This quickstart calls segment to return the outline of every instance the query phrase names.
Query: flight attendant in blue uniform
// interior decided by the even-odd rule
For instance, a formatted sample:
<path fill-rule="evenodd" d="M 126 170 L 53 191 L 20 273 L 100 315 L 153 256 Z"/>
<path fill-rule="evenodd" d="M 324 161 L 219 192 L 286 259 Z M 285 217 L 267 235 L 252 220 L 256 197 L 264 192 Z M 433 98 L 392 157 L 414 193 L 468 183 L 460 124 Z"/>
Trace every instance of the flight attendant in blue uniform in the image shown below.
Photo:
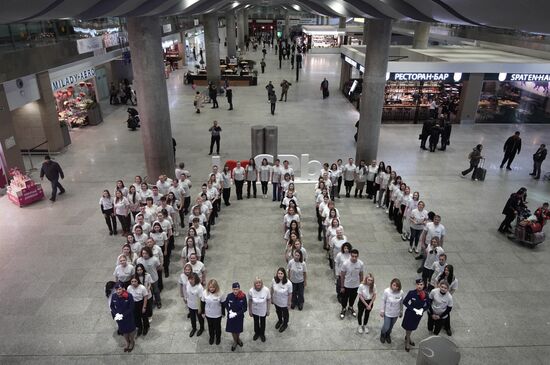
<path fill-rule="evenodd" d="M 227 316 L 226 332 L 230 332 L 233 337 L 233 343 L 231 349 L 234 352 L 238 344 L 241 348 L 243 344 L 239 337 L 243 331 L 244 315 L 247 310 L 247 301 L 246 294 L 240 290 L 240 284 L 236 282 L 232 284 L 232 293 L 229 293 L 226 298 L 225 305 Z"/>
<path fill-rule="evenodd" d="M 134 300 L 132 295 L 128 293 L 121 282 L 118 282 L 115 287 L 116 292 L 111 297 L 111 304 L 110 302 L 111 313 L 113 317 L 117 322 L 119 332 L 123 335 L 126 341 L 126 347 L 124 348 L 124 352 L 130 352 L 133 350 L 135 343 L 135 339 L 136 327 L 134 319 Z"/>
<path fill-rule="evenodd" d="M 415 346 L 415 343 L 411 341 L 410 337 L 412 332 L 417 329 L 424 312 L 428 309 L 428 294 L 424 289 L 424 284 L 422 279 L 416 279 L 416 289 L 409 291 L 405 297 L 403 303 L 406 309 L 404 315 L 402 323 L 402 328 L 406 330 L 405 343 L 405 349 L 408 353 L 410 350 L 410 346 Z"/>

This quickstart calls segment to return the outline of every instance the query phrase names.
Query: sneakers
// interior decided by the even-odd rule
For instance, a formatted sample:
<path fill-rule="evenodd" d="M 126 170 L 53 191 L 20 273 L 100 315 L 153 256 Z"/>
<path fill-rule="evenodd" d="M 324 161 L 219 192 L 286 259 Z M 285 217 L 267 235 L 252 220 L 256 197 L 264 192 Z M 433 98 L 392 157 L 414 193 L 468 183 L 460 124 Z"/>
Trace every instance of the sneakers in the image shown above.
<path fill-rule="evenodd" d="M 387 209 L 386 208 L 385 213 L 389 213 L 389 209 Z"/>
<path fill-rule="evenodd" d="M 376 208 L 380 208 L 380 205 L 378 204 L 376 204 Z"/>
<path fill-rule="evenodd" d="M 353 308 L 352 307 L 348 307 L 348 311 L 352 314 L 353 317 L 356 317 L 357 315 Z"/>
<path fill-rule="evenodd" d="M 414 252 L 415 250 L 415 253 L 419 254 L 419 250 L 418 247 L 415 247 Z"/>
<path fill-rule="evenodd" d="M 364 328 L 364 333 L 367 334 L 369 333 L 369 328 L 365 326 L 363 326 Z"/>
<path fill-rule="evenodd" d="M 340 313 L 340 319 L 341 319 L 343 320 L 345 316 L 346 311 L 344 308 Z"/>
<path fill-rule="evenodd" d="M 413 249 L 410 247 L 409 246 L 408 252 L 411 253 L 413 252 Z"/>
<path fill-rule="evenodd" d="M 359 326 L 358 328 L 358 332 L 359 334 L 363 334 L 364 333 L 364 329 L 362 328 L 365 326 Z"/>

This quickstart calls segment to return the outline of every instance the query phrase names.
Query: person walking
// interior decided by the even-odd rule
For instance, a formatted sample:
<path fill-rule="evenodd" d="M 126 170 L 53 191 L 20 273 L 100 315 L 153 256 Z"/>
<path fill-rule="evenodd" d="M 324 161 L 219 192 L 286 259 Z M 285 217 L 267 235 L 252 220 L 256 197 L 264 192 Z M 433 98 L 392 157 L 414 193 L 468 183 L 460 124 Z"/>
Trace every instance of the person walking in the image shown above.
<path fill-rule="evenodd" d="M 470 167 L 460 173 L 463 178 L 468 174 L 473 171 L 472 176 L 472 180 L 476 179 L 475 178 L 475 170 L 478 166 L 482 158 L 481 152 L 483 148 L 482 144 L 478 144 L 468 156 L 468 157 L 470 161 Z"/>
<path fill-rule="evenodd" d="M 403 301 L 405 307 L 405 311 L 402 323 L 402 328 L 406 330 L 405 341 L 405 349 L 408 353 L 410 350 L 410 346 L 415 346 L 415 343 L 411 339 L 412 332 L 416 330 L 424 312 L 428 310 L 429 304 L 428 299 L 428 295 L 424 289 L 424 282 L 420 279 L 416 279 L 416 288 L 408 292 Z"/>
<path fill-rule="evenodd" d="M 217 87 L 213 82 L 210 82 L 208 89 L 209 91 L 209 96 L 213 104 L 212 109 L 220 107 L 219 106 L 217 100 L 217 96 L 218 92 Z"/>
<path fill-rule="evenodd" d="M 423 124 L 422 130 L 420 136 L 419 135 L 421 142 L 420 148 L 424 150 L 427 150 L 426 145 L 427 140 L 431 133 L 431 129 L 433 125 L 433 120 L 426 120 Z"/>
<path fill-rule="evenodd" d="M 533 172 L 529 174 L 535 178 L 533 179 L 540 179 L 541 169 L 542 162 L 545 160 L 547 154 L 547 150 L 545 144 L 541 144 L 533 156 L 534 165 L 533 168 Z"/>
<path fill-rule="evenodd" d="M 202 106 L 204 100 L 200 92 L 198 91 L 197 90 L 194 99 L 193 104 L 196 110 L 196 113 L 200 113 L 200 109 Z"/>
<path fill-rule="evenodd" d="M 504 157 L 499 168 L 503 168 L 505 163 L 507 163 L 506 170 L 512 170 L 511 165 L 515 157 L 515 155 L 520 153 L 521 149 L 521 143 L 520 132 L 516 131 L 513 136 L 509 137 L 506 141 L 503 148 Z"/>
<path fill-rule="evenodd" d="M 215 120 L 214 119 L 212 127 L 209 128 L 209 132 L 211 132 L 211 139 L 209 155 L 212 155 L 213 151 L 214 144 L 216 144 L 216 155 L 219 155 L 220 143 L 220 138 L 221 138 L 220 134 L 222 130 L 217 121 Z"/>
<path fill-rule="evenodd" d="M 271 114 L 274 115 L 275 111 L 276 104 L 277 100 L 277 97 L 274 91 L 270 94 L 269 98 L 271 107 Z"/>
<path fill-rule="evenodd" d="M 50 200 L 54 202 L 56 201 L 57 191 L 59 188 L 59 195 L 63 195 L 66 191 L 64 187 L 59 183 L 59 178 L 64 179 L 64 174 L 62 169 L 58 163 L 51 160 L 50 156 L 46 155 L 42 164 L 40 174 L 40 179 L 43 180 L 44 176 L 51 182 L 52 191 Z"/>
<path fill-rule="evenodd" d="M 322 92 L 323 99 L 324 99 L 328 98 L 329 94 L 329 83 L 327 79 L 325 77 L 324 79 L 321 83 L 320 88 Z"/>
<path fill-rule="evenodd" d="M 240 335 L 243 331 L 244 319 L 244 314 L 247 310 L 247 301 L 246 294 L 240 290 L 240 285 L 237 281 L 232 284 L 232 292 L 228 294 L 224 303 L 227 313 L 226 332 L 231 332 L 233 339 L 233 343 L 230 350 L 234 352 L 237 346 L 243 347 L 243 343 L 240 339 Z"/>
<path fill-rule="evenodd" d="M 226 90 L 226 95 L 227 101 L 229 105 L 229 109 L 227 110 L 233 110 L 233 105 L 232 101 L 233 97 L 233 90 L 229 87 L 227 87 Z"/>
<path fill-rule="evenodd" d="M 506 203 L 504 208 L 502 212 L 505 216 L 505 218 L 500 225 L 498 229 L 499 233 L 512 233 L 512 229 L 511 224 L 517 215 L 520 211 L 520 208 L 523 204 L 523 197 L 524 193 L 520 191 L 511 194 Z"/>
<path fill-rule="evenodd" d="M 270 97 L 273 92 L 274 94 L 274 84 L 273 86 L 272 81 L 269 81 L 267 85 L 265 87 L 267 91 L 268 100 L 270 100 Z"/>
<path fill-rule="evenodd" d="M 266 64 L 263 58 L 260 63 L 262 75 L 263 73 L 264 75 L 265 71 Z"/>
<path fill-rule="evenodd" d="M 450 145 L 450 137 L 452 130 L 452 124 L 447 115 L 442 114 L 441 123 L 442 132 L 441 137 L 441 146 L 438 150 L 445 151 L 447 146 Z"/>
<path fill-rule="evenodd" d="M 434 122 L 431 128 L 430 127 L 429 146 L 430 152 L 435 152 L 439 139 L 442 129 L 438 124 Z"/>
<path fill-rule="evenodd" d="M 286 80 L 284 79 L 281 83 L 280 85 L 282 89 L 281 96 L 279 101 L 283 101 L 283 95 L 286 103 L 287 100 L 287 95 L 289 88 L 292 84 Z"/>

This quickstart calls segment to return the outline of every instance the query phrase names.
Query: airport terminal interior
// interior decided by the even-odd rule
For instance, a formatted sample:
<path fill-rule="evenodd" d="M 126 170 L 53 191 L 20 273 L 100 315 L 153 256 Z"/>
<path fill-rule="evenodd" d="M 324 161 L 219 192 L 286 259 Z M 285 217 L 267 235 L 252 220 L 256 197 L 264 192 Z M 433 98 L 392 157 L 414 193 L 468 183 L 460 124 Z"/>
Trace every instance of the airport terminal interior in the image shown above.
<path fill-rule="evenodd" d="M 543 160 L 539 179 L 533 173 L 535 155 L 549 140 L 550 27 L 544 18 L 550 4 L 532 0 L 523 5 L 510 0 L 481 3 L 467 0 L 444 1 L 312 0 L 227 1 L 201 0 L 80 1 L 29 0 L 27 4 L 9 3 L 0 15 L 0 229 L 3 233 L 0 260 L 0 364 L 228 363 L 379 364 L 547 364 L 550 360 L 550 286 L 544 278 L 550 258 L 543 213 L 537 239 L 525 237 L 525 221 L 540 219 L 534 212 L 550 199 L 548 162 Z M 175 180 L 175 169 L 182 161 L 190 176 L 192 206 L 213 168 L 261 156 L 291 160 L 300 215 L 302 245 L 307 251 L 307 281 L 302 309 L 290 309 L 288 328 L 281 333 L 273 304 L 266 319 L 265 340 L 254 339 L 254 319 L 246 312 L 240 346 L 235 346 L 222 317 L 220 344 L 210 344 L 207 323 L 203 335 L 190 337 L 192 325 L 180 288 L 188 214 L 181 229 L 175 213 L 175 234 L 168 275 L 163 272 L 162 308 L 153 305 L 148 332 L 137 337 L 129 352 L 111 308 L 116 291 L 107 297 L 105 291 L 127 238 L 118 224 L 118 232 L 110 236 L 99 201 L 106 188 L 114 198 L 118 179 L 129 188 L 138 174 L 153 188 L 162 173 Z M 381 341 L 383 294 L 395 277 L 401 281 L 403 293 L 413 290 L 422 264 L 382 208 L 366 195 L 345 197 L 345 186 L 334 200 L 347 241 L 359 252 L 364 275 L 373 274 L 377 292 L 365 332 L 349 310 L 343 316 L 326 250 L 318 237 L 316 190 L 321 164 L 350 159 L 389 164 L 412 192 L 418 192 L 427 210 L 439 215 L 445 228 L 443 248 L 459 286 L 452 292 L 451 329 L 435 335 L 426 324 L 432 312 L 426 310 L 410 340 L 416 343 L 407 350 L 402 318 L 397 318 L 389 343 Z M 237 200 L 235 183 L 231 185 L 230 205 L 221 204 L 205 253 L 206 282 L 216 279 L 224 296 L 236 281 L 247 294 L 259 277 L 268 289 L 279 267 L 287 268 L 282 207 L 272 199 L 272 183 L 264 197 L 258 180 L 256 197 Z M 526 188 L 524 221 L 513 219 L 511 232 L 499 233 L 505 207 L 520 188 Z M 46 155 L 62 167 L 64 192 L 52 200 L 49 176 L 40 177 Z M 502 164 L 506 141 L 519 131 L 522 145 L 510 165 Z M 471 151 L 481 143 L 484 174 L 462 176 L 470 166 Z M 420 148 L 425 127 L 440 128 L 435 152 Z M 213 120 L 221 127 L 219 152 L 210 148 Z M 131 128 L 131 107 L 141 120 L 140 128 Z M 208 84 L 213 84 L 219 107 L 214 109 Z M 280 100 L 283 79 L 290 83 L 286 99 Z M 267 87 L 274 84 L 275 108 Z M 228 89 L 232 95 L 232 111 L 228 102 Z"/>

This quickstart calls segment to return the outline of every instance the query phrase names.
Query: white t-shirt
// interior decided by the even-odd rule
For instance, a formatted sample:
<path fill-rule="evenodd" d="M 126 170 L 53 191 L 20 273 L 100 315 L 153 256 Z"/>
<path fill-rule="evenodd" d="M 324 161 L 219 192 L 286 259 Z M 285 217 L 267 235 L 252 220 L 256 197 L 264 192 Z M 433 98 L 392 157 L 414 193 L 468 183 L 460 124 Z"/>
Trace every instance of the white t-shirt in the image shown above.
<path fill-rule="evenodd" d="M 430 292 L 429 297 L 432 300 L 431 305 L 432 310 L 434 314 L 441 314 L 449 307 L 453 307 L 453 302 L 452 295 L 448 292 L 442 295 L 439 288 L 435 288 Z"/>
<path fill-rule="evenodd" d="M 430 222 L 425 225 L 424 230 L 425 232 L 426 230 L 426 242 L 428 245 L 431 241 L 431 238 L 436 237 L 440 239 L 446 235 L 446 231 L 444 226 L 441 223 L 436 226 L 433 222 Z"/>
<path fill-rule="evenodd" d="M 268 165 L 262 165 L 259 167 L 260 181 L 269 181 L 271 173 L 271 167 Z"/>
<path fill-rule="evenodd" d="M 197 285 L 192 286 L 189 281 L 186 284 L 186 292 L 187 306 L 191 309 L 193 309 L 198 310 L 200 305 L 201 296 L 204 289 L 200 283 L 196 284 Z"/>
<path fill-rule="evenodd" d="M 365 182 L 367 178 L 368 170 L 368 168 L 366 167 L 359 166 L 357 167 L 356 168 L 356 178 L 357 182 Z"/>
<path fill-rule="evenodd" d="M 344 274 L 344 288 L 356 288 L 360 286 L 361 280 L 360 276 L 364 269 L 364 263 L 359 259 L 354 263 L 349 259 L 343 263 L 340 273 Z"/>
<path fill-rule="evenodd" d="M 140 284 L 138 284 L 137 288 L 132 285 L 128 286 L 127 291 L 133 296 L 134 302 L 138 302 L 143 300 L 145 298 L 143 297 L 148 297 L 148 292 L 144 285 Z"/>
<path fill-rule="evenodd" d="M 133 232 L 135 232 L 135 228 L 139 225 L 143 228 L 142 229 L 143 234 L 148 235 L 151 229 L 151 227 L 150 223 L 147 222 L 147 219 L 144 215 L 144 221 L 141 225 L 137 223 L 133 226 Z"/>
<path fill-rule="evenodd" d="M 409 216 L 410 220 L 412 221 L 410 225 L 410 227 L 416 230 L 423 230 L 425 225 L 424 222 L 426 222 L 428 218 L 428 213 L 425 208 L 421 211 L 419 211 L 418 208 L 413 210 Z"/>
<path fill-rule="evenodd" d="M 128 215 L 129 207 L 129 203 L 127 199 L 128 198 L 122 198 L 117 203 L 116 198 L 114 204 L 115 214 L 118 215 L 126 216 Z"/>
<path fill-rule="evenodd" d="M 434 249 L 430 243 L 427 247 L 426 252 L 426 257 L 425 261 L 424 266 L 427 269 L 432 269 L 433 264 L 438 261 L 439 257 L 440 254 L 444 253 L 444 249 L 438 246 Z"/>
<path fill-rule="evenodd" d="M 167 194 L 172 184 L 172 180 L 169 178 L 168 178 L 163 182 L 162 183 L 159 179 L 156 183 L 155 186 L 157 186 L 158 189 L 160 194 L 165 195 Z"/>
<path fill-rule="evenodd" d="M 197 246 L 196 250 L 195 248 L 190 248 L 187 246 L 183 248 L 181 254 L 182 259 L 186 262 L 189 261 L 189 258 L 192 253 L 196 254 L 198 260 L 200 260 L 201 256 L 201 251 Z"/>
<path fill-rule="evenodd" d="M 356 165 L 347 163 L 343 166 L 342 171 L 344 179 L 344 180 L 349 181 L 353 181 L 355 178 Z"/>
<path fill-rule="evenodd" d="M 236 166 L 233 170 L 233 177 L 235 181 L 242 181 L 244 180 L 245 170 L 243 167 L 237 168 Z"/>
<path fill-rule="evenodd" d="M 157 257 L 152 257 L 146 260 L 142 257 L 141 257 L 137 259 L 136 264 L 142 264 L 144 267 L 146 271 L 151 277 L 152 283 L 154 283 L 158 281 L 158 277 L 157 268 L 160 267 L 160 263 Z"/>
<path fill-rule="evenodd" d="M 272 168 L 272 182 L 275 183 L 280 183 L 281 181 L 282 176 L 281 173 L 281 166 L 275 166 L 275 164 Z"/>
<path fill-rule="evenodd" d="M 334 258 L 340 251 L 341 253 L 341 248 L 344 243 L 347 242 L 347 238 L 344 234 L 342 237 L 344 238 L 340 239 L 336 236 L 332 238 L 330 242 L 330 246 L 332 247 L 332 257 Z"/>
<path fill-rule="evenodd" d="M 348 253 L 345 253 L 339 252 L 336 256 L 334 260 L 335 271 L 336 273 L 340 273 L 341 271 L 342 265 L 349 259 L 351 255 L 348 251 Z"/>
<path fill-rule="evenodd" d="M 114 201 L 112 197 L 110 198 L 106 198 L 102 196 L 99 201 L 100 205 L 102 206 L 103 210 L 106 210 L 113 209 L 114 205 Z"/>
<path fill-rule="evenodd" d="M 117 265 L 113 273 L 113 274 L 119 281 L 126 282 L 130 281 L 131 277 L 135 274 L 135 269 L 133 265 L 129 264 L 127 264 L 125 268 L 121 265 Z"/>
<path fill-rule="evenodd" d="M 307 271 L 307 267 L 305 262 L 298 262 L 293 259 L 288 262 L 287 266 L 287 270 L 289 274 L 289 278 L 291 282 L 295 283 L 299 283 L 304 282 L 304 275 Z"/>
<path fill-rule="evenodd" d="M 225 297 L 221 294 L 216 294 L 212 293 L 207 290 L 203 290 L 201 299 L 205 304 L 205 312 L 206 317 L 211 318 L 220 318 L 222 315 L 222 304 L 225 300 Z"/>
<path fill-rule="evenodd" d="M 376 292 L 376 286 L 374 283 L 373 286 L 373 291 L 374 292 L 370 293 L 370 289 L 367 285 L 363 284 L 360 284 L 358 289 L 357 292 L 360 296 L 361 294 L 365 300 L 371 300 Z"/>
<path fill-rule="evenodd" d="M 150 238 L 152 238 L 155 242 L 155 244 L 162 248 L 163 247 L 165 242 L 168 239 L 165 231 L 159 233 L 153 232 L 150 233 Z"/>
<path fill-rule="evenodd" d="M 248 293 L 248 300 L 252 302 L 250 310 L 252 314 L 260 316 L 266 316 L 268 307 L 266 302 L 271 299 L 270 291 L 267 287 L 263 286 L 259 291 L 254 288 L 251 288 Z"/>
<path fill-rule="evenodd" d="M 378 166 L 374 166 L 370 165 L 367 168 L 367 175 L 366 179 L 369 181 L 375 181 L 375 178 L 378 171 Z"/>
<path fill-rule="evenodd" d="M 394 318 L 398 317 L 402 310 L 404 295 L 403 291 L 401 290 L 398 292 L 393 292 L 389 287 L 384 290 L 382 301 L 382 309 L 386 317 Z"/>
<path fill-rule="evenodd" d="M 195 264 L 196 265 L 191 264 L 193 273 L 197 273 L 200 278 L 202 274 L 205 270 L 205 266 L 201 261 L 197 260 Z"/>
<path fill-rule="evenodd" d="M 138 192 L 140 197 L 140 201 L 142 204 L 146 204 L 146 198 L 148 197 L 152 197 L 152 190 L 148 189 L 144 190 L 140 189 Z"/>
<path fill-rule="evenodd" d="M 273 290 L 273 295 L 272 300 L 275 305 L 279 307 L 288 307 L 288 297 L 292 292 L 292 284 L 288 279 L 285 285 L 282 282 L 276 283 L 275 279 L 272 279 L 272 284 L 271 286 Z"/>
<path fill-rule="evenodd" d="M 148 273 L 146 273 L 142 276 L 144 277 L 140 276 L 140 281 L 145 287 L 147 291 L 147 297 L 149 300 L 152 296 L 152 293 L 150 289 L 151 288 L 152 280 L 151 275 Z"/>
<path fill-rule="evenodd" d="M 281 175 L 283 180 L 284 178 L 284 176 L 288 173 L 292 180 L 294 176 L 294 172 L 293 168 L 290 167 L 286 168 L 284 166 L 282 167 L 281 168 Z"/>

